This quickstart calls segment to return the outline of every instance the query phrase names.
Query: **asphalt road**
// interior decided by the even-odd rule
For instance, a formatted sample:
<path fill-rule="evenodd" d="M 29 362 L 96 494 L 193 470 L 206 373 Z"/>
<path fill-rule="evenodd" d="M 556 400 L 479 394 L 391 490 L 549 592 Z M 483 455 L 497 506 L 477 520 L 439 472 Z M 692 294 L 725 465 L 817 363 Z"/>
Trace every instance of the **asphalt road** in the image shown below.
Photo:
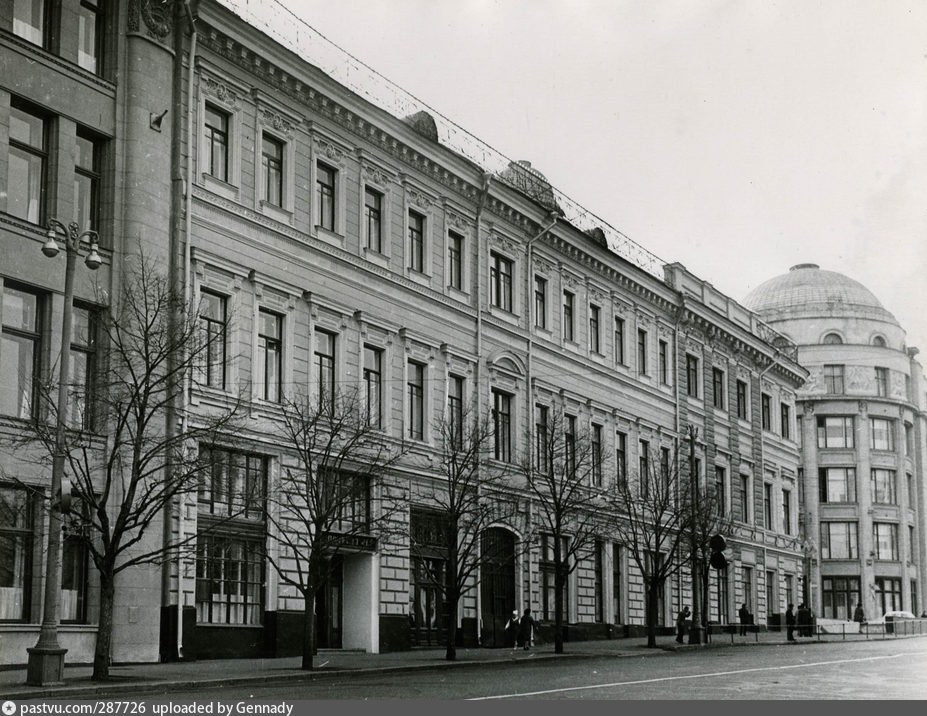
<path fill-rule="evenodd" d="M 690 699 L 745 699 L 768 700 L 795 699 L 927 699 L 927 637 L 892 641 L 717 648 L 625 658 L 604 657 L 538 662 L 525 661 L 507 666 L 498 664 L 386 674 L 356 674 L 307 682 L 145 695 L 148 701 L 268 701 L 318 699 Z"/>

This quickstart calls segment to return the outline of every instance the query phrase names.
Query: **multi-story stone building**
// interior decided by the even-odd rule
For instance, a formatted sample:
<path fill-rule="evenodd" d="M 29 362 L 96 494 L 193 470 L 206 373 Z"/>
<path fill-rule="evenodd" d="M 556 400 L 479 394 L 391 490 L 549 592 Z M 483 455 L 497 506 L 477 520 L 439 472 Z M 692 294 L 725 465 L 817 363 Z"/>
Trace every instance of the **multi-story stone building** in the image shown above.
<path fill-rule="evenodd" d="M 866 616 L 872 619 L 892 610 L 907 610 L 919 615 L 925 607 L 923 568 L 925 561 L 925 385 L 917 349 L 907 346 L 905 331 L 872 293 L 855 280 L 812 264 L 801 264 L 755 288 L 744 303 L 798 345 L 798 360 L 811 374 L 797 396 L 805 489 L 803 519 L 806 526 L 806 547 L 815 567 L 813 603 L 819 616 L 851 620 L 857 603 L 862 605 Z"/>
<path fill-rule="evenodd" d="M 3 322 L 0 428 L 14 436 L 35 413 L 32 388 L 52 368 L 60 341 L 61 268 L 40 253 L 47 218 L 73 219 L 100 232 L 104 265 L 95 275 L 79 271 L 78 308 L 100 312 L 138 249 L 184 276 L 221 348 L 215 367 L 189 394 L 194 414 L 243 393 L 247 404 L 247 425 L 209 455 L 273 489 L 294 456 L 275 436 L 283 395 L 354 385 L 366 399 L 386 441 L 410 447 L 388 480 L 401 492 L 414 482 L 437 481 L 435 423 L 450 400 L 471 400 L 497 417 L 495 460 L 513 463 L 530 450 L 528 437 L 540 408 L 557 406 L 595 437 L 607 475 L 634 473 L 650 454 L 676 450 L 687 425 L 699 427 L 698 470 L 720 488 L 736 528 L 729 538 L 731 567 L 711 577 L 709 617 L 726 623 L 744 602 L 761 623 L 796 599 L 804 585 L 805 564 L 799 537 L 800 479 L 795 394 L 805 376 L 785 341 L 750 312 L 677 264 L 664 264 L 562 195 L 526 162 L 509 162 L 405 97 L 408 113 L 386 111 L 377 96 L 399 91 L 386 85 L 361 92 L 319 69 L 311 47 L 269 37 L 216 1 L 198 2 L 194 26 L 175 46 L 171 20 L 158 3 L 101 4 L 96 24 L 97 63 L 85 67 L 90 3 L 16 3 L 0 16 L 0 148 Z M 115 660 L 294 653 L 303 605 L 258 555 L 277 549 L 272 527 L 259 517 L 225 522 L 216 547 L 209 499 L 200 499 L 170 524 L 175 533 L 200 534 L 197 562 L 172 562 L 163 573 L 141 567 L 117 582 Z M 433 589 L 415 580 L 419 559 L 408 535 L 428 529 L 429 504 L 407 504 L 399 517 L 405 528 L 341 556 L 317 608 L 320 645 L 379 651 L 435 641 L 442 633 Z M 1 525 L 4 555 L 1 633 L 4 663 L 22 662 L 39 629 L 46 515 L 22 482 L 47 491 L 47 476 L 2 453 L 4 505 L 27 506 L 20 521 Z M 572 637 L 612 635 L 645 623 L 642 578 L 615 536 L 605 529 L 593 552 L 569 577 L 566 614 Z M 456 615 L 465 643 L 497 644 L 497 628 L 514 608 L 532 607 L 543 622 L 551 620 L 552 567 L 534 542 L 504 563 L 486 566 Z M 69 606 L 60 638 L 70 661 L 90 661 L 97 615 L 93 572 L 80 554 L 66 554 Z M 533 536 L 531 498 L 512 487 L 520 503 L 517 519 L 490 528 L 483 539 L 522 544 Z M 658 616 L 666 625 L 692 592 L 683 571 L 666 586 Z M 86 350 L 89 377 L 99 362 Z"/>

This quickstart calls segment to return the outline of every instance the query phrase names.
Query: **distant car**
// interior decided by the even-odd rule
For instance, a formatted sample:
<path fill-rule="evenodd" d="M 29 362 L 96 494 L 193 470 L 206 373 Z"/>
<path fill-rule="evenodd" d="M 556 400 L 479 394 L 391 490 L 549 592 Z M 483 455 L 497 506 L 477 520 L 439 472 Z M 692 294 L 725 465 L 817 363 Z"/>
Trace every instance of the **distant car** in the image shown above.
<path fill-rule="evenodd" d="M 896 621 L 902 619 L 916 619 L 915 615 L 909 611 L 888 611 L 881 617 L 870 621 L 871 624 L 878 624 L 885 623 L 887 617 L 891 621 Z"/>

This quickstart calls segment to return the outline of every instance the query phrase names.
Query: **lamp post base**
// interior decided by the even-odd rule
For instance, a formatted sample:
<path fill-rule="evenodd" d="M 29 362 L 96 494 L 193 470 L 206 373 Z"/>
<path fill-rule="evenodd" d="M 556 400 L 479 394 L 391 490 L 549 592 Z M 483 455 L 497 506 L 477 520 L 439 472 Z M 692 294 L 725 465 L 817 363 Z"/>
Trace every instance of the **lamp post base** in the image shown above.
<path fill-rule="evenodd" d="M 29 655 L 28 659 L 27 676 L 26 684 L 32 686 L 57 686 L 64 685 L 63 675 L 65 656 L 67 649 L 59 648 L 37 647 L 27 649 Z"/>

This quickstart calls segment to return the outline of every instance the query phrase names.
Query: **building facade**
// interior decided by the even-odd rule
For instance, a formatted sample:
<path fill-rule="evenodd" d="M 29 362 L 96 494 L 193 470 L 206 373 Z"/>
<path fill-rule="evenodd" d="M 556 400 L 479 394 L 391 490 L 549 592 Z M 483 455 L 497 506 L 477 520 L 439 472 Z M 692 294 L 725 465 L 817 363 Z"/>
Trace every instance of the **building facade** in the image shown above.
<path fill-rule="evenodd" d="M 813 602 L 817 613 L 825 618 L 852 619 L 858 603 L 868 618 L 876 618 L 888 611 L 905 610 L 920 615 L 926 606 L 922 571 L 925 558 L 925 386 L 917 349 L 907 346 L 904 329 L 869 290 L 851 278 L 808 264 L 801 264 L 757 287 L 744 302 L 798 345 L 798 360 L 811 374 L 797 396 L 800 421 L 807 551 L 815 567 Z"/>
<path fill-rule="evenodd" d="M 805 376 L 785 339 L 747 310 L 677 264 L 663 264 L 607 227 L 589 227 L 527 161 L 483 166 L 458 150 L 428 112 L 390 113 L 215 1 L 196 4 L 195 42 L 185 26 L 180 73 L 173 73 L 173 24 L 160 5 L 143 2 L 99 5 L 96 66 L 84 67 L 85 23 L 87 3 L 14 3 L 0 28 L 4 67 L 0 77 L 0 147 L 3 321 L 1 428 L 9 436 L 39 413 L 30 388 L 53 367 L 60 342 L 61 270 L 40 254 L 47 219 L 57 216 L 99 230 L 105 265 L 93 275 L 79 271 L 76 308 L 101 312 L 139 250 L 186 279 L 203 325 L 220 347 L 188 394 L 192 414 L 245 397 L 246 425 L 226 441 L 197 447 L 221 473 L 273 488 L 296 457 L 276 437 L 284 397 L 303 391 L 316 396 L 339 387 L 358 389 L 387 442 L 407 449 L 383 489 L 414 496 L 414 485 L 440 482 L 435 423 L 453 401 L 469 401 L 496 418 L 494 462 L 512 465 L 531 450 L 531 430 L 543 409 L 559 409 L 595 440 L 603 461 L 603 487 L 665 450 L 675 452 L 688 425 L 699 427 L 698 466 L 704 480 L 718 486 L 734 526 L 728 540 L 730 568 L 711 574 L 709 619 L 727 623 L 744 602 L 760 623 L 777 618 L 805 587 L 806 560 L 800 543 L 802 500 L 796 397 Z M 203 489 L 147 537 L 197 535 L 197 556 L 121 576 L 117 586 L 115 661 L 282 655 L 298 652 L 303 602 L 263 557 L 280 546 L 259 505 L 216 528 L 216 516 L 231 497 Z M 319 645 L 380 651 L 438 642 L 442 635 L 440 598 L 421 576 L 439 552 L 412 548 L 433 533 L 431 505 L 409 498 L 388 536 L 363 540 L 339 557 L 316 610 Z M 513 609 L 532 608 L 544 624 L 552 619 L 552 568 L 529 494 L 512 483 L 517 516 L 486 531 L 483 543 L 521 545 L 507 561 L 484 565 L 456 615 L 464 644 L 499 645 L 501 626 Z M 22 663 L 41 621 L 47 474 L 3 450 L 3 505 L 19 518 L 0 529 L 13 568 L 3 571 L 3 663 Z M 644 624 L 643 581 L 623 545 L 605 527 L 593 551 L 570 574 L 566 606 L 571 638 L 626 634 Z M 66 554 L 79 597 L 61 592 L 68 616 L 60 636 L 71 661 L 90 661 L 96 622 L 93 568 Z M 658 616 L 665 625 L 692 596 L 684 570 L 666 586 Z M 177 176 L 187 176 L 182 205 L 176 206 Z M 171 167 L 172 139 L 180 143 L 179 166 Z M 173 127 L 161 113 L 183 115 Z"/>

